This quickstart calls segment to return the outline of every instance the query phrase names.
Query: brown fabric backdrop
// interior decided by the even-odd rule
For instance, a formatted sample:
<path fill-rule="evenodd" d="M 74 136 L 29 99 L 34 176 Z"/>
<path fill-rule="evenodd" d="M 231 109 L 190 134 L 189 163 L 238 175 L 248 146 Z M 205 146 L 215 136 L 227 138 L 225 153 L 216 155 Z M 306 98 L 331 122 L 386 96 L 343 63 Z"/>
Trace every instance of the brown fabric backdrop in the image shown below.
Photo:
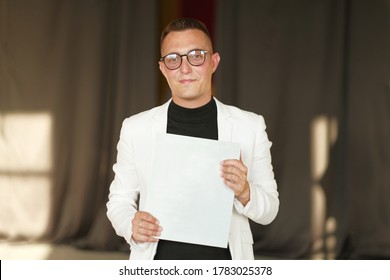
<path fill-rule="evenodd" d="M 125 117 L 157 105 L 158 57 L 157 2 L 152 0 L 128 1 L 64 1 L 40 0 L 36 1 L 10 0 L 1 0 L 1 113 L 14 112 L 48 112 L 52 119 L 52 166 L 48 175 L 51 183 L 49 188 L 41 191 L 28 189 L 35 187 L 27 182 L 16 184 L 14 178 L 22 175 L 8 172 L 2 173 L 6 183 L 12 185 L 12 189 L 1 186 L 6 216 L 11 216 L 8 224 L 1 228 L 1 235 L 11 239 L 33 239 L 41 237 L 60 242 L 68 242 L 86 237 L 81 244 L 98 248 L 115 248 L 120 239 L 116 237 L 105 215 L 109 182 L 113 179 L 112 165 L 116 156 L 116 146 L 122 121 Z M 28 220 L 35 219 L 37 223 L 42 218 L 32 213 L 39 209 L 50 212 L 46 231 L 33 231 L 23 226 Z M 50 205 L 41 203 L 46 196 L 50 198 Z M 29 200 L 35 200 L 35 207 L 30 206 Z M 31 145 L 30 139 L 26 139 L 25 145 Z M 91 237 L 94 243 L 88 245 Z M 31 196 L 23 196 L 27 191 Z"/>
<path fill-rule="evenodd" d="M 271 140 L 274 144 L 272 148 L 274 166 L 280 192 L 281 206 L 277 219 L 269 226 L 252 225 L 255 233 L 257 254 L 290 258 L 306 258 L 310 257 L 331 258 L 338 256 L 344 258 L 377 258 L 390 257 L 390 207 L 387 202 L 390 196 L 389 172 L 390 168 L 390 124 L 389 93 L 390 63 L 390 1 L 241 1 L 231 0 L 218 2 L 217 48 L 222 57 L 216 85 L 218 96 L 225 101 L 264 115 Z M 326 136 L 328 162 L 323 173 L 316 177 L 313 156 L 313 125 L 322 119 L 328 120 L 328 132 Z"/>
<path fill-rule="evenodd" d="M 224 0 L 215 2 L 215 25 L 213 31 L 217 50 L 223 57 L 215 78 L 216 96 L 223 101 L 263 115 L 268 126 L 268 133 L 273 145 L 272 150 L 275 172 L 280 191 L 281 207 L 277 219 L 269 226 L 253 225 L 256 254 L 260 257 L 292 258 L 390 258 L 390 210 L 388 202 L 390 191 L 390 124 L 390 53 L 390 2 L 385 0 L 369 1 L 347 1 L 276 0 L 252 1 Z M 29 240 L 42 239 L 94 249 L 127 249 L 122 240 L 116 236 L 105 215 L 108 189 L 112 177 L 120 126 L 125 117 L 157 105 L 160 96 L 158 67 L 159 7 L 163 4 L 157 0 L 112 1 L 104 0 L 63 1 L 43 0 L 0 0 L 0 237 L 4 240 Z"/>

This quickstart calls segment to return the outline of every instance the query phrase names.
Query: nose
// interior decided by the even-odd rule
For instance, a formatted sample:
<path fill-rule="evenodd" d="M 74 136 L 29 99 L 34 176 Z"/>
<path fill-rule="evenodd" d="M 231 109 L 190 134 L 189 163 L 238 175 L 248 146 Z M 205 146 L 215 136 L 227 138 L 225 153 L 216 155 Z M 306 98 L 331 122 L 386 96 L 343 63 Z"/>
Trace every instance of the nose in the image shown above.
<path fill-rule="evenodd" d="M 192 71 L 192 69 L 190 63 L 188 61 L 188 57 L 186 55 L 185 60 L 183 56 L 182 58 L 182 63 L 180 67 L 180 71 L 183 73 L 188 74 L 186 73 L 191 73 Z"/>

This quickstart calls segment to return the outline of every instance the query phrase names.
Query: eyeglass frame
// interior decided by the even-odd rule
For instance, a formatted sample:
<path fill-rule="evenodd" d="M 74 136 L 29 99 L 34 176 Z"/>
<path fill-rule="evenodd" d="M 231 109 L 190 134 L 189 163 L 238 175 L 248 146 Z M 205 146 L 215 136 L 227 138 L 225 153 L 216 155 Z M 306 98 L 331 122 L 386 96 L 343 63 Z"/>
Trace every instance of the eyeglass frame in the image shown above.
<path fill-rule="evenodd" d="M 187 54 L 181 54 L 173 52 L 174 53 L 170 53 L 160 58 L 159 61 L 162 61 L 167 69 L 172 70 L 176 70 L 180 68 L 182 64 L 183 60 L 183 58 L 181 57 L 186 56 L 187 58 L 187 60 L 190 65 L 197 67 L 202 65 L 205 63 L 207 54 L 208 52 L 207 50 L 199 49 L 193 49 L 189 51 L 188 50 Z M 204 59 L 202 63 L 198 65 L 196 65 L 192 64 L 188 58 L 188 55 L 194 51 L 200 51 L 204 53 Z M 172 69 L 167 66 L 165 60 L 166 57 L 173 54 L 178 55 L 180 58 L 180 63 L 178 66 L 178 67 Z"/>

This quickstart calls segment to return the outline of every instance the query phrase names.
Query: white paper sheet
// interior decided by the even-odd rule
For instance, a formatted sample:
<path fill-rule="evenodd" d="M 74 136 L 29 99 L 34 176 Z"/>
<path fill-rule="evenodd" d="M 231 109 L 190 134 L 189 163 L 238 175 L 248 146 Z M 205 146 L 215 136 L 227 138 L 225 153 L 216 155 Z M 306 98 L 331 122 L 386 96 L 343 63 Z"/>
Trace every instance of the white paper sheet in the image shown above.
<path fill-rule="evenodd" d="M 147 195 L 144 210 L 149 212 L 157 218 L 163 228 L 160 239 L 227 248 L 234 196 L 233 191 L 225 185 L 220 175 L 221 161 L 227 159 L 239 159 L 240 151 L 240 145 L 236 143 L 224 142 L 192 137 L 161 133 L 157 135 L 153 163 L 151 184 L 147 191 Z"/>

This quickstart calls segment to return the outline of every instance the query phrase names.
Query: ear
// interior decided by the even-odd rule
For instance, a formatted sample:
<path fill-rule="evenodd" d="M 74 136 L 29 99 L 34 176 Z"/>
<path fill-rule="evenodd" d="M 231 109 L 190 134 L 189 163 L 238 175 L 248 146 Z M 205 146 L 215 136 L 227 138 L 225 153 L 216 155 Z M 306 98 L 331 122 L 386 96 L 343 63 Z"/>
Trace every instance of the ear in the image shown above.
<path fill-rule="evenodd" d="M 161 72 L 164 76 L 166 79 L 166 70 L 167 70 L 163 62 L 161 61 L 159 61 L 159 68 Z"/>
<path fill-rule="evenodd" d="M 215 52 L 217 53 L 213 53 L 211 58 L 212 60 L 212 72 L 214 73 L 216 70 L 218 66 L 220 61 L 220 57 L 219 53 Z"/>

